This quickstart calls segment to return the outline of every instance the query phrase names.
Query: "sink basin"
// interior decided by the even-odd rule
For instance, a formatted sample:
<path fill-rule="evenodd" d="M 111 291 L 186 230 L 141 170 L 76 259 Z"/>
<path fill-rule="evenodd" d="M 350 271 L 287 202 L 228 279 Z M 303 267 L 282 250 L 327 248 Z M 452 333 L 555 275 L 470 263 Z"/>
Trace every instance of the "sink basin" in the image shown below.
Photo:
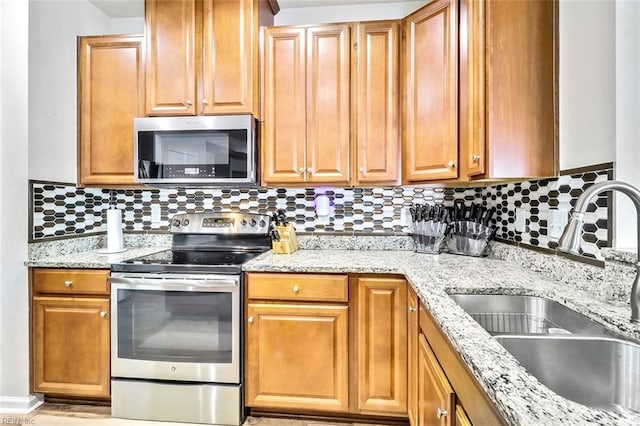
<path fill-rule="evenodd" d="M 449 296 L 475 320 L 492 335 L 516 334 L 521 335 L 544 335 L 555 334 L 562 335 L 575 334 L 593 336 L 602 336 L 621 337 L 621 336 L 581 314 L 561 304 L 545 298 L 532 296 L 504 295 L 453 294 Z"/>
<path fill-rule="evenodd" d="M 640 412 L 640 345 L 627 341 L 603 337 L 565 336 L 496 336 L 495 338 L 515 357 L 527 371 L 556 393 L 576 402 L 595 408 L 600 408 L 620 412 Z"/>

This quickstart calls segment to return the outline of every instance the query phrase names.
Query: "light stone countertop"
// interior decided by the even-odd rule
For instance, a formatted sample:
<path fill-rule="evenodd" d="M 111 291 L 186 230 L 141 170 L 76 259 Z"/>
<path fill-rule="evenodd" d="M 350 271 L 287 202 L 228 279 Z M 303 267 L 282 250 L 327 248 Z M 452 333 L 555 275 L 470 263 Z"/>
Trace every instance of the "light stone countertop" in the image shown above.
<path fill-rule="evenodd" d="M 541 296 L 558 301 L 595 320 L 630 337 L 640 338 L 640 327 L 630 323 L 630 309 L 627 303 L 599 300 L 590 293 L 546 278 L 515 263 L 491 258 L 475 258 L 443 254 L 437 256 L 414 253 L 409 251 L 300 250 L 290 255 L 265 253 L 244 265 L 243 270 L 255 272 L 361 273 L 391 273 L 404 275 L 434 318 L 505 419 L 513 425 L 582 425 L 586 424 L 629 425 L 640 425 L 640 414 L 623 414 L 590 408 L 559 396 L 526 372 L 512 356 L 476 322 L 448 297 L 447 293 L 491 293 Z"/>
<path fill-rule="evenodd" d="M 112 264 L 121 262 L 128 259 L 151 254 L 166 250 L 170 247 L 133 247 L 119 253 L 106 254 L 100 253 L 100 249 L 95 249 L 58 255 L 54 251 L 49 255 L 41 254 L 36 258 L 32 258 L 24 263 L 29 267 L 60 268 L 82 268 L 109 269 Z"/>

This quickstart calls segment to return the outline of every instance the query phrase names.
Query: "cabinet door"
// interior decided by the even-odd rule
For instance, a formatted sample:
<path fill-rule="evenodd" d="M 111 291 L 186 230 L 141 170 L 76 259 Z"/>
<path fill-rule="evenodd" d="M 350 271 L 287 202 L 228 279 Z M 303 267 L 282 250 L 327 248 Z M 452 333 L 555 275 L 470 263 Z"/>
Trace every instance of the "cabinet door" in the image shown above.
<path fill-rule="evenodd" d="M 306 99 L 305 32 L 304 28 L 281 28 L 274 27 L 265 29 L 263 36 L 264 98 L 264 119 L 261 154 L 262 184 L 287 183 L 303 183 L 306 176 L 305 152 L 306 129 Z"/>
<path fill-rule="evenodd" d="M 100 184 L 109 185 L 134 185 L 133 170 L 133 118 L 144 115 L 144 59 L 142 55 L 142 36 L 97 36 L 79 38 L 78 47 L 78 101 L 79 111 L 78 182 L 79 186 Z"/>
<path fill-rule="evenodd" d="M 418 426 L 418 345 L 419 333 L 418 298 L 414 290 L 408 287 L 408 312 L 407 339 L 408 365 L 407 369 L 408 375 L 407 384 L 408 394 L 407 410 L 410 426 Z"/>
<path fill-rule="evenodd" d="M 455 414 L 455 426 L 472 426 L 472 424 L 466 413 L 461 405 L 457 404 L 456 403 Z"/>
<path fill-rule="evenodd" d="M 460 0 L 460 154 L 461 170 L 467 177 L 485 173 L 485 145 L 486 141 L 485 132 L 485 18 L 484 10 L 486 1 L 468 0 Z"/>
<path fill-rule="evenodd" d="M 32 374 L 34 391 L 57 395 L 91 397 L 106 397 L 110 396 L 109 303 L 109 298 L 33 297 L 33 370 Z"/>
<path fill-rule="evenodd" d="M 254 113 L 254 74 L 257 66 L 254 62 L 254 52 L 257 47 L 257 41 L 254 36 L 254 29 L 258 24 L 254 20 L 253 5 L 255 0 L 218 1 L 213 0 L 203 0 L 202 72 L 199 108 L 200 114 L 247 114 Z"/>
<path fill-rule="evenodd" d="M 399 83 L 398 65 L 399 59 L 399 21 L 386 21 L 384 22 L 361 23 L 356 26 L 356 37 L 354 53 L 354 64 L 356 98 L 355 107 L 357 132 L 354 153 L 355 161 L 354 184 L 393 183 L 399 182 L 399 153 L 400 139 L 398 113 L 399 109 L 398 87 Z"/>
<path fill-rule="evenodd" d="M 347 184 L 349 180 L 350 120 L 350 30 L 348 25 L 326 25 L 307 28 L 307 65 L 306 88 L 307 92 L 306 149 L 307 181 L 313 183 Z"/>
<path fill-rule="evenodd" d="M 407 409 L 407 302 L 406 283 L 403 279 L 383 278 L 359 278 L 352 294 L 356 294 L 354 306 L 354 329 L 355 333 L 353 346 L 355 350 L 357 399 L 353 408 L 360 413 L 366 413 L 392 415 L 406 415 Z"/>
<path fill-rule="evenodd" d="M 263 304 L 249 303 L 246 338 L 247 375 L 246 380 L 246 405 L 251 407 L 276 408 L 346 412 L 348 407 L 348 306 L 311 304 L 307 305 L 283 304 Z"/>
<path fill-rule="evenodd" d="M 454 417 L 453 412 L 455 401 L 455 395 L 444 373 L 424 336 L 420 333 L 419 342 L 419 351 L 418 374 L 419 383 L 418 388 L 418 414 L 420 426 L 452 426 Z"/>
<path fill-rule="evenodd" d="M 404 180 L 408 183 L 428 180 L 456 178 L 458 174 L 457 162 L 458 158 L 458 112 L 457 95 L 458 79 L 457 0 L 436 0 L 406 18 L 404 24 L 404 88 L 405 92 L 403 145 L 405 169 Z"/>
<path fill-rule="evenodd" d="M 196 0 L 145 0 L 146 42 L 146 115 L 196 115 L 196 67 L 195 63 L 196 47 L 195 23 L 196 19 Z"/>

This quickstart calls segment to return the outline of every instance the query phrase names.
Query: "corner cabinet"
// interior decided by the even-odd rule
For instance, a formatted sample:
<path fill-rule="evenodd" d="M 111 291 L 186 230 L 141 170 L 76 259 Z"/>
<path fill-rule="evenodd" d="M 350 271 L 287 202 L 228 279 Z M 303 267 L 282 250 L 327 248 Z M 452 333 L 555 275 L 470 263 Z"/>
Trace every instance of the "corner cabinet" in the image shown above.
<path fill-rule="evenodd" d="M 557 126 L 558 110 L 557 80 L 558 24 L 558 1 L 492 1 L 460 0 L 460 146 L 461 180 L 556 176 L 559 170 Z"/>
<path fill-rule="evenodd" d="M 31 370 L 32 390 L 50 396 L 74 398 L 110 399 L 110 306 L 108 276 L 110 270 L 85 270 L 33 268 L 31 272 L 32 298 L 31 330 L 32 340 L 32 366 Z"/>
<path fill-rule="evenodd" d="M 262 51 L 264 116 L 262 143 L 262 182 L 270 185 L 285 184 L 395 184 L 399 182 L 399 80 L 398 75 L 399 47 L 399 25 L 397 21 L 372 22 L 298 27 L 271 27 L 264 30 Z"/>
<path fill-rule="evenodd" d="M 115 36 L 90 36 L 78 37 L 78 186 L 94 185 L 115 186 L 127 186 L 134 185 L 133 166 L 133 118 L 144 115 L 144 71 L 143 36 Z"/>
<path fill-rule="evenodd" d="M 403 22 L 403 78 L 404 84 L 403 135 L 403 182 L 409 184 L 429 180 L 454 179 L 458 177 L 458 9 L 458 0 L 436 0 L 405 18 Z"/>
<path fill-rule="evenodd" d="M 273 24 L 273 13 L 267 0 L 218 1 L 214 0 L 145 0 L 146 42 L 146 115 L 253 114 L 259 117 L 258 84 L 258 48 L 259 26 Z"/>

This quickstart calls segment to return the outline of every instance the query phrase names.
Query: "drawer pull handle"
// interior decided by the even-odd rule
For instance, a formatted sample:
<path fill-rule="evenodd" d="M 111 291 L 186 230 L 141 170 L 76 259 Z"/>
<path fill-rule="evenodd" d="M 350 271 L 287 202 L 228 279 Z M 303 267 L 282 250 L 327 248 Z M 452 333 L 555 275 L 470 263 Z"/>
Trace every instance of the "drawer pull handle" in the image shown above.
<path fill-rule="evenodd" d="M 298 285 L 294 285 L 293 288 L 293 292 L 297 294 L 299 291 L 300 290 Z"/>
<path fill-rule="evenodd" d="M 99 315 L 103 318 L 106 318 L 107 316 L 107 312 L 105 311 L 100 311 Z"/>
<path fill-rule="evenodd" d="M 254 320 L 253 316 L 249 316 L 247 320 L 249 324 L 250 323 L 253 323 L 254 321 Z"/>
<path fill-rule="evenodd" d="M 71 280 L 68 280 L 64 281 L 65 288 L 66 287 L 71 287 L 72 283 L 72 281 Z"/>
<path fill-rule="evenodd" d="M 448 415 L 448 411 L 446 410 L 442 410 L 442 409 L 438 407 L 437 410 L 436 415 L 438 419 L 439 419 Z"/>

